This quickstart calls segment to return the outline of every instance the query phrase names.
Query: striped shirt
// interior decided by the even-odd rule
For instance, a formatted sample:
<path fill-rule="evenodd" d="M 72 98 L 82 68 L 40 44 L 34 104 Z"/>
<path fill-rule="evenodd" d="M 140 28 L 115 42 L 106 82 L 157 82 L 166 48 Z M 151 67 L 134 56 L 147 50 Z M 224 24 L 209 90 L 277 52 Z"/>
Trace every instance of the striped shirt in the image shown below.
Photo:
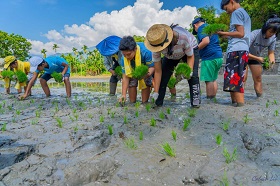
<path fill-rule="evenodd" d="M 198 44 L 197 43 L 197 39 L 189 32 L 183 28 L 178 26 L 176 26 L 176 27 L 172 29 L 177 32 L 178 32 L 179 36 L 177 44 L 172 48 L 173 52 L 172 55 L 168 55 L 168 48 L 165 48 L 164 50 L 157 52 L 153 52 L 152 59 L 154 62 L 158 62 L 161 61 L 161 54 L 163 54 L 166 58 L 171 59 L 177 60 L 181 59 L 184 55 L 191 56 L 193 55 L 193 48 L 196 48 Z"/>

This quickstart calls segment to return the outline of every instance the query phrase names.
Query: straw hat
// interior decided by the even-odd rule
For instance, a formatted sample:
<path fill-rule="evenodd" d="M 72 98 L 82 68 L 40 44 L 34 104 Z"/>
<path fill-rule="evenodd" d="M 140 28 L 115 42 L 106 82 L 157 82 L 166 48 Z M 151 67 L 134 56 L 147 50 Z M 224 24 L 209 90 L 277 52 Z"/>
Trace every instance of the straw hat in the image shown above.
<path fill-rule="evenodd" d="M 163 24 L 154 24 L 154 25 L 150 27 L 146 34 L 146 37 L 144 43 L 146 47 L 147 48 L 151 51 L 153 52 L 157 52 L 161 51 L 167 47 L 171 42 L 173 38 L 173 32 L 170 26 Z"/>
<path fill-rule="evenodd" d="M 16 60 L 17 59 L 13 56 L 8 56 L 4 58 L 4 63 L 5 61 L 4 68 L 7 69 L 10 65 L 10 64 Z"/>

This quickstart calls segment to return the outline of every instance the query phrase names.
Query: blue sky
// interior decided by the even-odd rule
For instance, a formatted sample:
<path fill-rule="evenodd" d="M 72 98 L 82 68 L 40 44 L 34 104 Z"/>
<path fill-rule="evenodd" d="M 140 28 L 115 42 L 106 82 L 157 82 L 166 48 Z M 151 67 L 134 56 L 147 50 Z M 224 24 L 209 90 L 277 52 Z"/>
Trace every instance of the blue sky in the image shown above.
<path fill-rule="evenodd" d="M 0 30 L 5 32 L 18 34 L 32 41 L 32 51 L 35 55 L 44 48 L 51 53 L 51 47 L 55 42 L 61 48 L 61 52 L 66 52 L 74 47 L 78 48 L 85 44 L 94 46 L 103 38 L 109 35 L 115 34 L 120 36 L 127 35 L 145 35 L 145 31 L 153 24 L 157 22 L 163 22 L 167 24 L 174 22 L 187 27 L 194 17 L 196 12 L 196 8 L 207 6 L 213 6 L 219 10 L 220 0 L 136 0 L 58 0 L 0 0 Z"/>

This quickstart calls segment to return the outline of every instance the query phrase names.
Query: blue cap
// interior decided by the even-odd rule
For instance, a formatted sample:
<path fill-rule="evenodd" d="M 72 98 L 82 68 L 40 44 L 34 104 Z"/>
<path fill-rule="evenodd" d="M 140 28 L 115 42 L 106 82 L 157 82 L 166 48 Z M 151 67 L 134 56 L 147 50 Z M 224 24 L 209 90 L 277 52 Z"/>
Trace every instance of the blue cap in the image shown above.
<path fill-rule="evenodd" d="M 192 21 L 193 32 L 192 33 L 193 35 L 197 35 L 197 33 L 194 28 L 194 24 L 195 24 L 201 21 L 204 22 L 206 21 L 201 17 L 199 17 L 195 19 Z"/>
<path fill-rule="evenodd" d="M 110 36 L 106 38 L 99 43 L 96 47 L 98 51 L 99 51 L 101 55 L 106 56 L 110 56 L 118 52 L 119 50 L 119 45 L 121 38 L 117 36 Z"/>

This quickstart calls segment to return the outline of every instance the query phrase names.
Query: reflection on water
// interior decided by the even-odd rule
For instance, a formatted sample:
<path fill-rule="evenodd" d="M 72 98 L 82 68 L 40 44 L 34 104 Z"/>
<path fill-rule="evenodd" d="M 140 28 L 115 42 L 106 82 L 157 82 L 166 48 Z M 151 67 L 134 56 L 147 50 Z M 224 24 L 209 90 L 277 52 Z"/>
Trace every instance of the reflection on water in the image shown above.
<path fill-rule="evenodd" d="M 77 88 L 81 88 L 89 91 L 102 92 L 108 92 L 109 90 L 109 82 L 71 82 L 72 88 L 73 89 Z M 61 88 L 65 87 L 64 83 L 50 82 L 48 84 L 50 88 Z M 41 85 L 40 84 L 36 84 L 35 87 L 41 87 Z"/>

